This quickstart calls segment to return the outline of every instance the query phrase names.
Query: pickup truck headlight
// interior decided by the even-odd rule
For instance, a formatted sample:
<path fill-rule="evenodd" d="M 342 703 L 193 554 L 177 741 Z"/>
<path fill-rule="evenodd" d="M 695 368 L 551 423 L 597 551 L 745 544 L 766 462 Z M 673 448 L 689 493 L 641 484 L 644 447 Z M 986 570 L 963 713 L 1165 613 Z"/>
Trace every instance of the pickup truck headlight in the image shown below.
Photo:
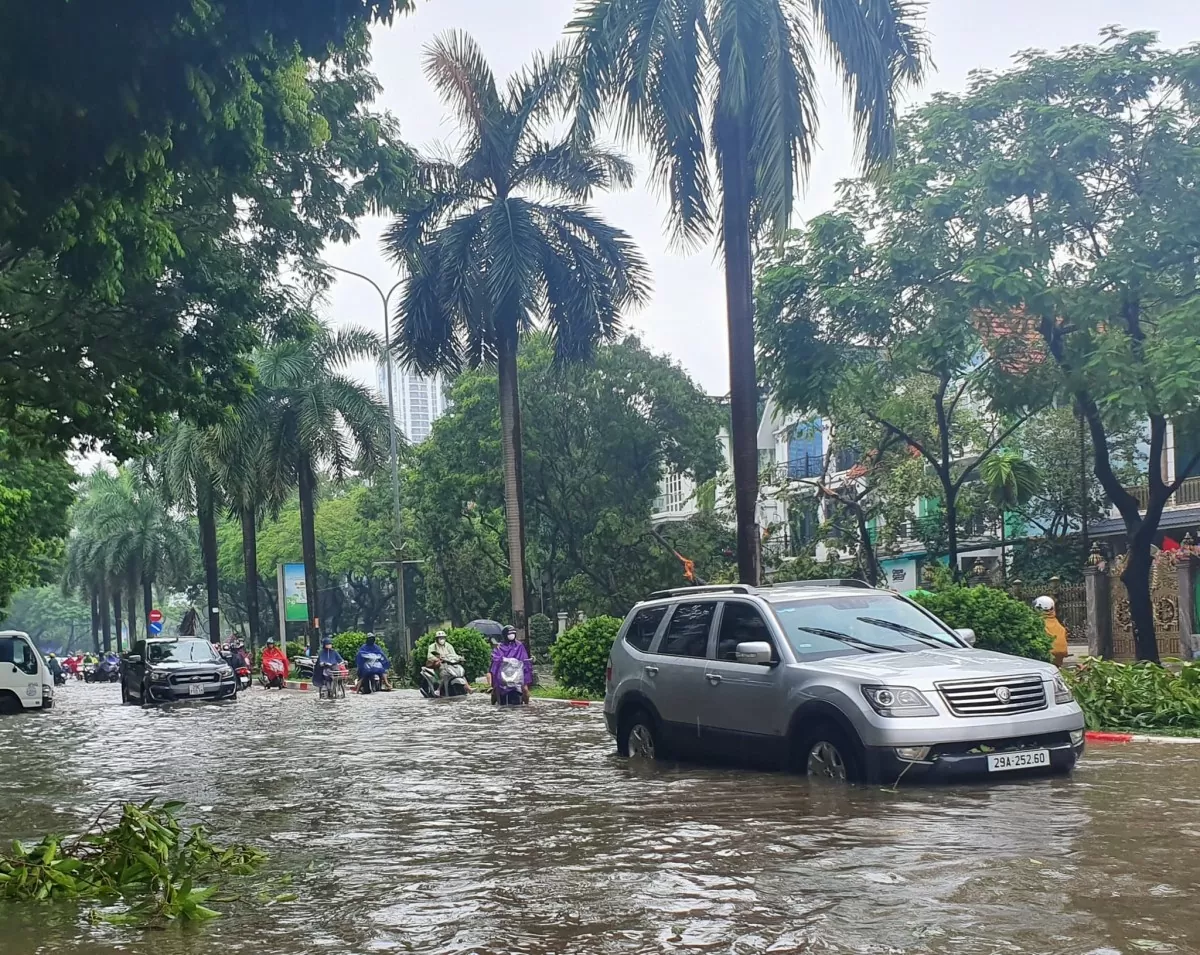
<path fill-rule="evenodd" d="M 937 711 L 920 691 L 915 688 L 900 686 L 863 685 L 861 689 L 864 696 L 873 709 L 881 716 L 899 717 L 936 716 Z"/>
<path fill-rule="evenodd" d="M 150 680 L 153 682 L 166 682 L 168 678 L 168 673 L 164 671 L 151 670 L 150 675 Z"/>
<path fill-rule="evenodd" d="M 233 674 L 233 671 L 231 667 L 227 666 L 222 666 L 218 668 L 218 673 L 222 679 L 230 678 Z"/>
<path fill-rule="evenodd" d="M 1070 690 L 1061 674 L 1056 674 L 1053 681 L 1054 691 L 1054 699 L 1056 704 L 1064 704 L 1073 702 L 1073 696 Z"/>

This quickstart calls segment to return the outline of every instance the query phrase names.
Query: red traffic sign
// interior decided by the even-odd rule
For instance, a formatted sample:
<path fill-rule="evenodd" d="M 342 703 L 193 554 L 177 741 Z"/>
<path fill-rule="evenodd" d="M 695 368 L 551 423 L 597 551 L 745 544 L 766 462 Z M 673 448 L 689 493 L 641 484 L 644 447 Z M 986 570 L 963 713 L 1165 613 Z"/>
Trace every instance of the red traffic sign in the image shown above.
<path fill-rule="evenodd" d="M 148 613 L 148 618 L 151 623 L 160 623 L 163 619 L 163 615 L 161 611 L 157 609 L 153 609 Z"/>

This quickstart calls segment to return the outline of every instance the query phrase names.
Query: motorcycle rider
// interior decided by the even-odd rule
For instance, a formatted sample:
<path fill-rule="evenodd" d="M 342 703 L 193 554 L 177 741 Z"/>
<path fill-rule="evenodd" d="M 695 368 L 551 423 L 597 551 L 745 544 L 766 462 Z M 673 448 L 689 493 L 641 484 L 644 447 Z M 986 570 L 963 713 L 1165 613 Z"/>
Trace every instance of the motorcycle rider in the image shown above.
<path fill-rule="evenodd" d="M 388 691 L 392 688 L 387 675 L 390 664 L 383 648 L 378 645 L 374 632 L 369 632 L 366 637 L 366 641 L 360 648 L 356 656 L 355 667 L 358 674 L 360 690 L 367 677 L 379 673 L 381 680 L 381 688 Z"/>
<path fill-rule="evenodd" d="M 314 668 L 313 683 L 319 688 L 324 684 L 326 670 L 334 668 L 344 663 L 344 660 L 338 651 L 333 648 L 333 642 L 331 636 L 325 635 L 322 641 L 322 646 Z"/>
<path fill-rule="evenodd" d="M 286 656 L 282 650 L 277 645 L 274 637 L 269 637 L 263 652 L 262 667 L 265 676 L 268 672 L 268 661 L 278 661 L 281 666 L 283 679 L 286 680 L 289 672 L 289 664 Z M 277 669 L 273 667 L 269 669 Z"/>
<path fill-rule="evenodd" d="M 442 664 L 443 663 L 458 664 L 462 662 L 462 658 L 448 642 L 447 635 L 444 630 L 438 630 L 435 635 L 435 639 L 428 649 L 426 667 L 437 671 L 440 679 L 440 688 L 439 692 L 442 697 L 447 695 L 450 678 Z"/>
<path fill-rule="evenodd" d="M 501 674 L 505 658 L 514 658 L 521 661 L 523 665 L 522 702 L 529 703 L 529 687 L 532 683 L 532 663 L 526 646 L 517 640 L 517 630 L 513 625 L 503 627 L 500 644 L 494 649 L 490 671 L 493 703 L 498 700 L 498 693 L 501 687 Z"/>
<path fill-rule="evenodd" d="M 65 678 L 62 665 L 53 652 L 50 652 L 46 659 L 47 666 L 51 673 L 55 684 L 58 685 L 65 683 Z"/>

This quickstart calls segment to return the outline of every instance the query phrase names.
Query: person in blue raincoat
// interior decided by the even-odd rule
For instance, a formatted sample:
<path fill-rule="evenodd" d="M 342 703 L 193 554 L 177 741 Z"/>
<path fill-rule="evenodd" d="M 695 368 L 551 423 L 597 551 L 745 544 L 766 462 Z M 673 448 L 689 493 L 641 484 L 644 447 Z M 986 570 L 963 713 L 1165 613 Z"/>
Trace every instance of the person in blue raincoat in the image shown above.
<path fill-rule="evenodd" d="M 365 677 L 379 674 L 382 678 L 382 684 L 385 689 L 391 689 L 386 672 L 390 667 L 388 659 L 382 647 L 378 646 L 374 633 L 368 633 L 365 642 L 360 648 L 356 657 L 355 666 L 360 681 Z"/>
<path fill-rule="evenodd" d="M 322 641 L 322 648 L 318 656 L 313 675 L 313 683 L 320 688 L 325 683 L 325 668 L 335 668 L 344 662 L 343 658 L 333 647 L 331 637 L 325 636 Z"/>

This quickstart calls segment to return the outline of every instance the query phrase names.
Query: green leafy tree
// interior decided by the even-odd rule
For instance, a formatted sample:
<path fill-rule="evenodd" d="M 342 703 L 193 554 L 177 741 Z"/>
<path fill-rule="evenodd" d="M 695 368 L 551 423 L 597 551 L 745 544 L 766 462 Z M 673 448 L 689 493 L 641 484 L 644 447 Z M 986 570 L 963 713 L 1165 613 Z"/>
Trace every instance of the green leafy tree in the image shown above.
<path fill-rule="evenodd" d="M 1190 427 L 1200 409 L 1200 318 L 1197 314 L 1200 255 L 1191 239 L 1200 209 L 1200 152 L 1196 150 L 1200 108 L 1193 76 L 1200 67 L 1200 49 L 1164 50 L 1153 34 L 1109 28 L 1099 45 L 1021 54 L 1010 72 L 977 74 L 963 95 L 938 97 L 914 116 L 903 164 L 909 191 L 903 202 L 914 230 L 968 237 L 956 275 L 981 311 L 993 317 L 1015 349 L 1030 357 L 1028 371 L 1068 393 L 1088 424 L 1095 475 L 1124 523 L 1128 556 L 1123 572 L 1139 660 L 1159 660 L 1150 590 L 1151 552 L 1164 506 L 1200 458 L 1180 454 L 1169 482 L 1161 465 L 1170 421 Z M 1113 455 L 1112 429 L 1133 418 L 1146 423 L 1149 450 L 1140 496 L 1127 488 Z"/>
<path fill-rule="evenodd" d="M 55 562 L 62 555 L 63 542 L 68 530 L 68 513 L 74 498 L 72 486 L 76 474 L 62 455 L 31 451 L 0 429 L 0 620 L 11 596 L 17 589 L 50 580 Z"/>
<path fill-rule="evenodd" d="M 517 342 L 541 321 L 550 329 L 558 361 L 587 358 L 598 342 L 612 338 L 619 329 L 622 310 L 646 299 L 647 268 L 627 234 L 604 223 L 584 204 L 595 191 L 631 184 L 632 165 L 577 131 L 555 137 L 555 111 L 567 98 L 571 62 L 560 50 L 534 61 L 502 90 L 474 40 L 456 32 L 437 39 L 426 52 L 426 72 L 463 129 L 462 149 L 453 162 L 420 162 L 418 172 L 425 190 L 408 204 L 384 238 L 391 253 L 411 274 L 399 312 L 398 349 L 403 360 L 421 369 L 449 371 L 494 360 L 498 371 L 505 516 L 512 614 L 516 627 L 526 624 L 526 576 L 522 408 L 518 393 Z"/>
<path fill-rule="evenodd" d="M 99 649 L 90 635 L 93 621 L 90 602 L 63 595 L 57 586 L 39 586 L 18 591 L 12 598 L 3 625 L 4 629 L 14 629 L 26 632 L 42 648 L 54 648 L 56 652 L 65 652 L 77 649 Z"/>
<path fill-rule="evenodd" d="M 953 585 L 933 592 L 925 591 L 916 593 L 913 599 L 952 627 L 974 629 L 978 648 L 1025 657 L 1045 662 L 1050 659 L 1051 639 L 1046 633 L 1042 617 L 1028 605 L 1001 590 L 985 586 L 968 587 Z"/>
<path fill-rule="evenodd" d="M 936 483 L 945 551 L 954 574 L 960 573 L 958 553 L 962 521 L 982 503 L 975 487 L 981 466 L 1016 433 L 1033 412 L 1049 403 L 1044 376 L 1034 373 L 1011 352 L 1011 342 L 979 319 L 972 294 L 959 275 L 963 263 L 972 252 L 970 237 L 913 221 L 908 196 L 912 186 L 906 170 L 848 185 L 838 210 L 814 220 L 763 268 L 758 290 L 762 365 L 776 397 L 783 407 L 806 412 L 816 410 L 837 422 L 865 420 L 887 440 L 900 442 L 924 461 Z"/>
<path fill-rule="evenodd" d="M 1009 513 L 1025 506 L 1041 491 L 1043 484 L 1042 478 L 1034 465 L 1023 457 L 1020 452 L 1012 449 L 1001 449 L 984 460 L 979 470 L 980 477 L 985 487 L 988 501 L 998 513 L 1001 538 L 1001 566 L 1006 568 L 1005 538 Z"/>
<path fill-rule="evenodd" d="M 757 231 L 768 228 L 781 237 L 795 202 L 795 185 L 810 165 L 817 127 L 817 94 L 813 60 L 814 33 L 820 36 L 847 91 L 863 163 L 874 170 L 888 160 L 893 148 L 896 99 L 902 90 L 922 77 L 925 61 L 925 39 L 916 25 L 917 7 L 905 0 L 786 3 L 781 0 L 700 0 L 661 6 L 630 0 L 584 0 L 570 29 L 578 36 L 580 126 L 587 130 L 605 107 L 615 107 L 620 125 L 649 148 L 654 178 L 668 195 L 675 238 L 688 244 L 707 238 L 718 225 L 725 266 L 729 340 L 733 462 L 739 573 L 744 582 L 757 583 L 759 541 L 755 519 L 758 490 L 758 407 L 754 332 L 753 241 Z"/>
<path fill-rule="evenodd" d="M 315 530 L 315 509 L 318 473 L 325 468 L 335 483 L 344 483 L 354 471 L 370 474 L 380 466 L 389 444 L 389 413 L 374 392 L 344 373 L 349 362 L 381 356 L 382 344 L 376 335 L 353 327 L 334 331 L 321 324 L 311 326 L 297 339 L 279 341 L 255 356 L 262 393 L 248 408 L 248 414 L 262 414 L 267 437 L 264 453 L 270 486 L 298 486 L 301 540 L 312 630 L 322 628 Z"/>

